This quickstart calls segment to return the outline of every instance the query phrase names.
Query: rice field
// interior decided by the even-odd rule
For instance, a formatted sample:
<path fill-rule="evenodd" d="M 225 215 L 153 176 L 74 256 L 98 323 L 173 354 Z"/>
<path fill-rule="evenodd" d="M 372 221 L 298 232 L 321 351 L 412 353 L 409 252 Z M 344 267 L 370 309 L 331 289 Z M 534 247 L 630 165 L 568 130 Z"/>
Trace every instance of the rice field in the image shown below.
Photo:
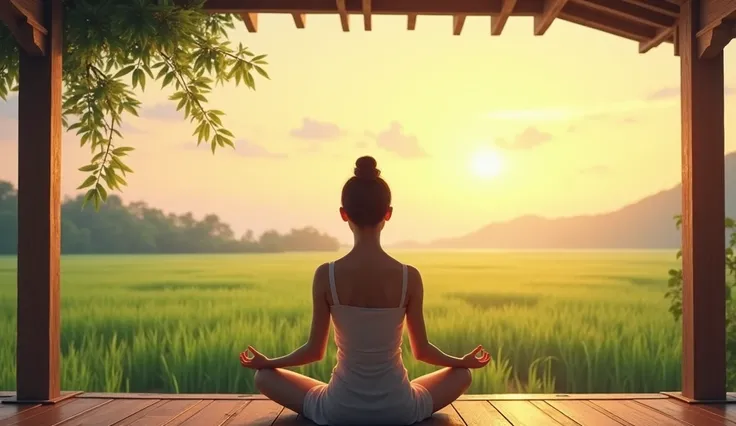
<path fill-rule="evenodd" d="M 680 388 L 680 325 L 668 314 L 664 295 L 668 268 L 676 266 L 673 252 L 408 252 L 395 252 L 396 257 L 421 269 L 426 286 L 425 313 L 431 341 L 450 354 L 461 355 L 481 343 L 494 355 L 494 360 L 483 370 L 476 371 L 470 393 L 531 392 L 653 392 Z M 69 256 L 62 259 L 62 389 L 115 392 L 254 393 L 252 371 L 241 369 L 236 356 L 250 343 L 268 356 L 282 356 L 306 341 L 310 317 L 310 285 L 315 266 L 331 258 L 331 254 L 240 254 L 228 255 Z M 15 257 L 0 257 L 0 390 L 15 389 Z M 332 342 L 325 361 L 296 369 L 327 382 L 336 356 Z M 435 369 L 413 359 L 405 338 L 404 360 L 412 378 Z"/>

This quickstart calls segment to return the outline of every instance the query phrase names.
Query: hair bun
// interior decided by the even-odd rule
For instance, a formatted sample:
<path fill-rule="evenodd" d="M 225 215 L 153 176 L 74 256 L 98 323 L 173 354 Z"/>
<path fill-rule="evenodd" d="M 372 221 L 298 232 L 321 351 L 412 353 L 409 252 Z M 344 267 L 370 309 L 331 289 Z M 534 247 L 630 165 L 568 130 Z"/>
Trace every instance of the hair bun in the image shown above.
<path fill-rule="evenodd" d="M 377 162 L 373 157 L 369 156 L 364 156 L 356 159 L 356 166 L 354 170 L 355 176 L 359 178 L 370 179 L 377 179 L 380 175 L 380 170 L 377 169 Z"/>

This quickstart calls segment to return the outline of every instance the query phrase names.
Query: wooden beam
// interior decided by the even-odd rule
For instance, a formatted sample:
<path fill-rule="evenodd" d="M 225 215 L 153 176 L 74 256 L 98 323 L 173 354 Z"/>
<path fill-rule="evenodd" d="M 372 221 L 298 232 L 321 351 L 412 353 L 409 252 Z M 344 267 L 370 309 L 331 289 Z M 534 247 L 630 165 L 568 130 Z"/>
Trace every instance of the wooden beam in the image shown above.
<path fill-rule="evenodd" d="M 415 30 L 417 18 L 417 14 L 415 13 L 411 13 L 407 15 L 407 29 L 411 31 Z"/>
<path fill-rule="evenodd" d="M 559 17 L 565 20 L 629 39 L 637 41 L 642 41 L 650 39 L 657 35 L 656 29 L 650 26 L 645 25 L 589 8 L 577 3 L 568 3 L 561 12 Z"/>
<path fill-rule="evenodd" d="M 582 4 L 587 7 L 609 13 L 625 19 L 628 19 L 642 24 L 649 25 L 663 29 L 674 27 L 677 19 L 668 15 L 653 11 L 635 4 L 625 2 L 618 0 L 570 0 Z"/>
<path fill-rule="evenodd" d="M 42 23 L 43 21 L 43 12 L 41 0 L 0 0 L 0 22 L 4 23 L 13 35 L 18 43 L 25 52 L 32 55 L 41 55 L 45 54 L 46 43 L 45 38 L 48 32 Z"/>
<path fill-rule="evenodd" d="M 542 13 L 534 16 L 534 35 L 538 36 L 543 35 L 553 22 L 555 18 L 557 18 L 563 8 L 567 4 L 567 0 L 545 0 Z"/>
<path fill-rule="evenodd" d="M 48 29 L 44 56 L 37 56 L 22 50 L 20 54 L 19 78 L 18 171 L 19 188 L 18 193 L 17 313 L 17 400 L 51 402 L 60 397 L 60 314 L 59 310 L 60 234 L 61 123 L 63 30 L 62 15 L 62 0 L 45 0 L 43 4 L 44 23 Z"/>
<path fill-rule="evenodd" d="M 675 56 L 680 56 L 680 52 L 679 45 L 680 41 L 679 34 L 679 24 L 675 25 L 673 35 L 673 52 Z"/>
<path fill-rule="evenodd" d="M 696 35 L 697 39 L 698 50 L 699 56 L 705 58 L 714 57 L 724 50 L 726 45 L 729 44 L 736 34 L 736 27 L 732 21 L 728 20 L 721 22 L 718 26 L 707 28 L 701 31 Z"/>
<path fill-rule="evenodd" d="M 517 0 L 502 0 L 501 12 L 497 15 L 491 15 L 491 35 L 497 36 L 501 34 L 509 17 L 510 17 L 513 12 L 515 5 L 516 7 Z"/>
<path fill-rule="evenodd" d="M 453 15 L 453 35 L 460 35 L 465 22 L 466 16 L 464 15 Z"/>
<path fill-rule="evenodd" d="M 675 18 L 679 17 L 680 10 L 679 6 L 675 4 L 669 2 L 665 0 L 624 0 L 625 2 L 645 8 L 655 12 L 669 16 Z"/>
<path fill-rule="evenodd" d="M 678 31 L 681 61 L 682 165 L 682 255 L 683 279 L 682 310 L 682 391 L 684 397 L 699 401 L 726 400 L 725 282 L 724 225 L 725 221 L 724 148 L 724 66 L 722 50 L 712 58 L 699 58 L 696 34 L 700 20 L 701 0 L 687 0 L 682 4 Z"/>
<path fill-rule="evenodd" d="M 656 36 L 650 39 L 640 42 L 639 47 L 639 53 L 645 53 L 654 48 L 658 46 L 667 40 L 673 40 L 675 30 L 675 26 L 659 31 Z"/>
<path fill-rule="evenodd" d="M 257 32 L 258 17 L 258 13 L 243 13 L 240 15 L 243 20 L 248 31 L 249 32 L 253 33 Z"/>
<path fill-rule="evenodd" d="M 297 28 L 302 29 L 306 28 L 305 27 L 306 21 L 306 14 L 302 13 L 294 13 L 293 12 L 292 17 Z"/>
<path fill-rule="evenodd" d="M 371 0 L 362 0 L 362 10 L 364 21 L 364 27 L 365 31 L 372 31 L 371 12 Z"/>
<path fill-rule="evenodd" d="M 700 17 L 696 32 L 701 33 L 714 29 L 722 25 L 731 18 L 732 19 L 736 18 L 736 0 L 722 0 L 718 1 L 710 1 L 700 2 Z"/>
<path fill-rule="evenodd" d="M 336 0 L 336 4 L 338 13 L 340 18 L 342 30 L 345 32 L 349 32 L 349 17 L 347 13 L 346 4 L 346 0 Z"/>
<path fill-rule="evenodd" d="M 468 16 L 490 16 L 500 13 L 502 6 L 502 0 L 457 0 L 449 1 L 399 0 L 381 1 L 373 0 L 371 8 L 372 15 L 406 15 L 414 13 L 420 15 L 446 15 L 462 14 Z M 211 13 L 234 13 L 238 14 L 243 12 L 280 13 L 336 14 L 336 0 L 207 0 L 202 9 Z M 531 16 L 542 13 L 543 0 L 518 0 L 514 12 L 514 16 Z M 362 4 L 358 1 L 345 1 L 345 9 L 347 14 L 360 14 L 362 10 Z M 192 0 L 172 0 L 177 4 L 185 4 Z"/>

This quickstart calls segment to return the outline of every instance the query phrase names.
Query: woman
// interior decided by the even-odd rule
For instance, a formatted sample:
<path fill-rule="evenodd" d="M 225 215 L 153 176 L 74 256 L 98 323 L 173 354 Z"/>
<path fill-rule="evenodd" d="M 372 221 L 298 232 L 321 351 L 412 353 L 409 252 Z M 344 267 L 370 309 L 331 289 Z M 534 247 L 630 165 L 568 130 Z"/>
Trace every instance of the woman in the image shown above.
<path fill-rule="evenodd" d="M 337 262 L 321 265 L 316 271 L 313 282 L 313 315 L 310 336 L 307 343 L 287 356 L 269 359 L 250 346 L 240 356 L 241 365 L 255 370 L 255 385 L 265 396 L 321 425 L 397 424 L 408 425 L 422 420 L 451 403 L 471 385 L 470 369 L 484 367 L 491 359 L 481 346 L 461 358 L 448 356 L 428 341 L 423 314 L 423 287 L 421 275 L 415 268 L 400 263 L 385 252 L 380 245 L 380 235 L 385 223 L 392 217 L 391 194 L 388 184 L 381 178 L 374 159 L 368 156 L 357 159 L 354 175 L 343 187 L 340 215 L 354 233 L 354 248 Z M 337 359 L 329 384 L 283 369 L 319 361 L 325 356 L 331 317 L 334 324 Z M 410 381 L 402 361 L 401 349 L 404 319 L 408 327 L 412 353 L 419 361 L 446 368 Z"/>

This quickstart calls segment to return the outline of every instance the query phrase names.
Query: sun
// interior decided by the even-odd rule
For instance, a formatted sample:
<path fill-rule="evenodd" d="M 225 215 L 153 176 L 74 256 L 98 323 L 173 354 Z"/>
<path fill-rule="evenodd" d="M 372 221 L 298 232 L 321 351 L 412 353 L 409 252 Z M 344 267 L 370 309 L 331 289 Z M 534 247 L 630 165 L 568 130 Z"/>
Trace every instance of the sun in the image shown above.
<path fill-rule="evenodd" d="M 497 176 L 503 171 L 503 161 L 501 156 L 497 152 L 488 150 L 475 153 L 471 160 L 471 167 L 473 174 L 484 179 L 489 179 Z"/>

